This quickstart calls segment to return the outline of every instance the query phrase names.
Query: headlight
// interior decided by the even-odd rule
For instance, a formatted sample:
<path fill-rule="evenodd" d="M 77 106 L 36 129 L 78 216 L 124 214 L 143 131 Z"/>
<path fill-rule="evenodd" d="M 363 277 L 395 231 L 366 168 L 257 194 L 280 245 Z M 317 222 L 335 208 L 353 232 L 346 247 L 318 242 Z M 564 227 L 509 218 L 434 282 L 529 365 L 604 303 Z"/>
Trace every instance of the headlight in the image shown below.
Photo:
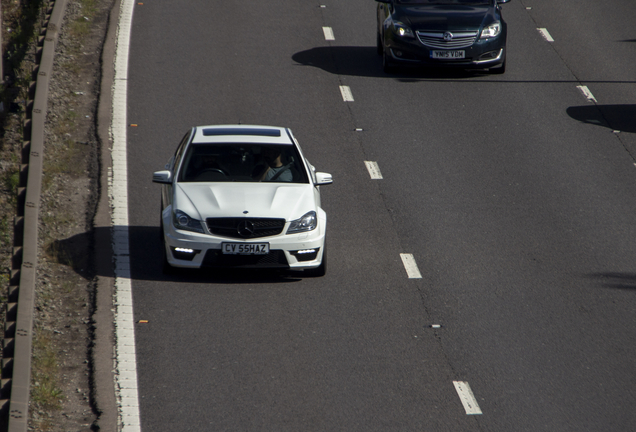
<path fill-rule="evenodd" d="M 184 212 L 180 210 L 176 210 L 173 214 L 173 226 L 177 229 L 192 231 L 200 233 L 204 233 L 201 221 L 192 218 Z"/>
<path fill-rule="evenodd" d="M 315 211 L 310 211 L 304 215 L 299 219 L 295 220 L 291 222 L 286 234 L 296 233 L 310 231 L 315 229 L 317 225 L 317 219 Z"/>
<path fill-rule="evenodd" d="M 501 32 L 501 23 L 497 21 L 484 28 L 481 33 L 481 39 L 485 39 L 492 38 L 498 36 Z"/>
<path fill-rule="evenodd" d="M 404 37 L 408 37 L 412 38 L 414 37 L 413 32 L 409 27 L 402 23 L 398 21 L 394 21 L 392 22 L 393 32 L 399 36 Z"/>

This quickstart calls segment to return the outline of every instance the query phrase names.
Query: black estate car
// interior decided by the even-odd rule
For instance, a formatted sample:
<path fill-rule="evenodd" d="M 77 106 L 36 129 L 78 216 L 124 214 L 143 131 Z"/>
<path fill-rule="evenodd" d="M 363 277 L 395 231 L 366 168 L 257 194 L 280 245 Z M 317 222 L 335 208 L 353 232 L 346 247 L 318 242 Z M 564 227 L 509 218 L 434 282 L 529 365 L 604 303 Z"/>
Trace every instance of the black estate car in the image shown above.
<path fill-rule="evenodd" d="M 506 61 L 506 45 L 507 27 L 501 15 L 500 5 L 511 0 L 376 0 L 378 4 L 377 13 L 377 46 L 378 54 L 382 55 L 385 73 L 391 72 L 395 66 L 437 66 L 470 69 L 487 69 L 492 73 L 504 73 Z"/>

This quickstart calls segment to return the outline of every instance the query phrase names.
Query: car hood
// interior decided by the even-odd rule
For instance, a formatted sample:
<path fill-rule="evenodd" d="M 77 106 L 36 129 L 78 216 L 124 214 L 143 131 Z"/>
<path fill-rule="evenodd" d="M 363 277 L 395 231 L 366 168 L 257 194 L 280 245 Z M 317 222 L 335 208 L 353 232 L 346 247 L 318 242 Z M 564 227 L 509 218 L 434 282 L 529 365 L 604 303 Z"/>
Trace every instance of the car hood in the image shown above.
<path fill-rule="evenodd" d="M 444 31 L 478 30 L 485 21 L 495 21 L 494 10 L 491 6 L 468 6 L 446 5 L 418 5 L 416 6 L 404 6 L 396 7 L 395 19 L 403 22 L 408 25 L 414 30 Z"/>
<path fill-rule="evenodd" d="M 211 217 L 246 217 L 283 218 L 288 221 L 298 219 L 309 211 L 316 210 L 316 204 L 313 186 L 309 184 L 253 183 L 180 183 L 175 185 L 173 208 L 184 211 L 191 217 L 201 220 Z"/>

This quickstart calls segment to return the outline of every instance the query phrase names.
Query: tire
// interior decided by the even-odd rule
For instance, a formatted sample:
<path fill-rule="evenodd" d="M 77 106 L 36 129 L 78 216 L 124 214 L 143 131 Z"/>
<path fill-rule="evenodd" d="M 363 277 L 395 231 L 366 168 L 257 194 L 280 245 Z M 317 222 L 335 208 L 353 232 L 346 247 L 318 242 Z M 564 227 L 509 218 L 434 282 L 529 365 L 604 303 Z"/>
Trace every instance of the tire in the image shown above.
<path fill-rule="evenodd" d="M 326 242 L 323 246 L 323 253 L 322 260 L 320 266 L 314 269 L 305 270 L 304 272 L 306 276 L 313 277 L 321 277 L 325 276 L 327 267 L 327 255 Z"/>
<path fill-rule="evenodd" d="M 162 240 L 161 238 L 162 254 L 163 259 L 162 262 L 162 273 L 165 275 L 172 275 L 176 274 L 177 270 L 177 269 L 169 264 L 167 257 L 167 253 L 166 249 L 165 240 L 163 236 L 163 226 L 161 230 Z"/>
<path fill-rule="evenodd" d="M 380 33 L 378 32 L 377 34 L 376 51 L 378 55 L 382 55 L 384 50 Z"/>
<path fill-rule="evenodd" d="M 383 67 L 383 71 L 388 74 L 392 74 L 395 70 L 395 68 L 391 62 L 389 57 L 387 54 L 386 50 L 383 50 L 382 55 Z"/>
<path fill-rule="evenodd" d="M 162 272 L 165 275 L 174 275 L 176 271 L 175 272 L 175 268 L 171 266 L 168 262 L 164 251 L 163 257 Z"/>

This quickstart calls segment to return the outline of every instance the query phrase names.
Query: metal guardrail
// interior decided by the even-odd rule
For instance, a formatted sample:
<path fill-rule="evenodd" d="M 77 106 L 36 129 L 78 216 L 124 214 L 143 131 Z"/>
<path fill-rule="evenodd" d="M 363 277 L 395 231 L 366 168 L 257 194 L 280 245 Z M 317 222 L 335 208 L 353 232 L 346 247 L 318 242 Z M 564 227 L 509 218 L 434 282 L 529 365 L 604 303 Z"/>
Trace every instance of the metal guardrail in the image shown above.
<path fill-rule="evenodd" d="M 52 71 L 55 50 L 66 7 L 67 0 L 53 0 L 46 5 L 47 19 L 45 23 L 46 32 L 38 42 L 41 47 L 40 58 L 35 85 L 35 94 L 31 106 L 30 116 L 25 123 L 25 137 L 30 132 L 30 140 L 23 143 L 22 166 L 18 191 L 18 214 L 15 221 L 14 238 L 14 250 L 6 318 L 2 362 L 2 378 L 0 390 L 0 407 L 3 421 L 0 428 L 12 432 L 26 432 L 28 428 L 28 412 L 30 391 L 33 317 L 37 271 L 37 243 L 44 147 L 44 127 L 47 111 L 49 79 Z"/>

